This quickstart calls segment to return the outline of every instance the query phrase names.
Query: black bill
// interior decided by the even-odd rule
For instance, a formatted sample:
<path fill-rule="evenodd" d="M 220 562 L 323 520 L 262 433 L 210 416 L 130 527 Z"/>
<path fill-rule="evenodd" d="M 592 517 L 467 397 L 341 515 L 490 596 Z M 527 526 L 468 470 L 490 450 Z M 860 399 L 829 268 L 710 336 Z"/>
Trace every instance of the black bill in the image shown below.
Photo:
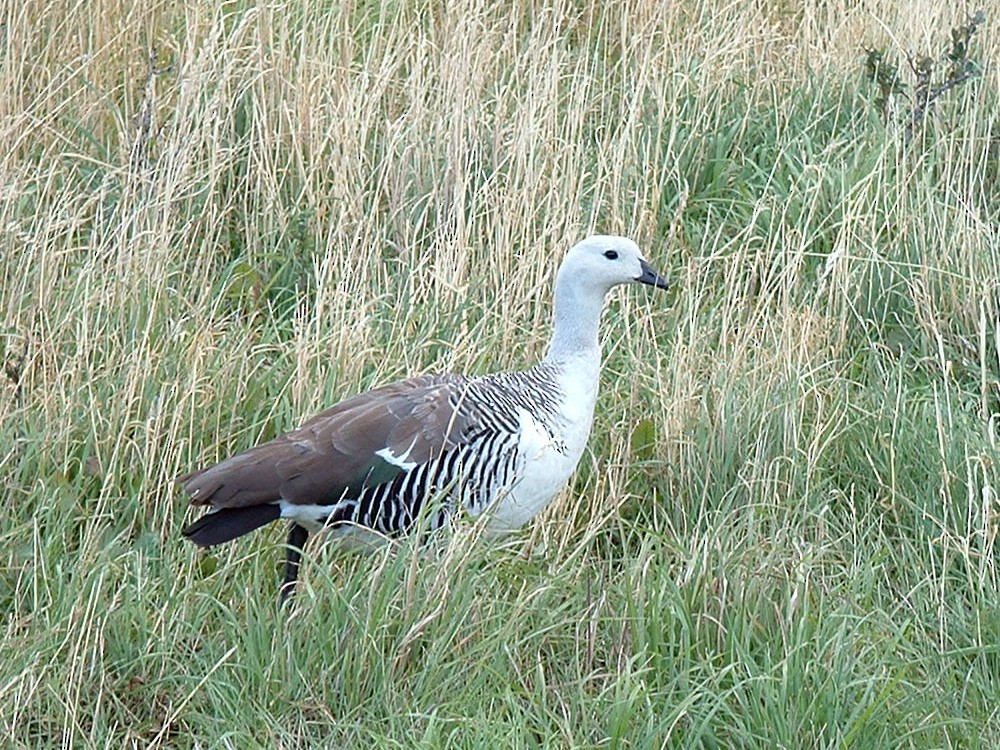
<path fill-rule="evenodd" d="M 650 285 L 662 289 L 667 289 L 668 285 L 665 279 L 658 274 L 645 260 L 640 260 L 641 268 L 643 273 L 635 279 L 637 282 Z"/>

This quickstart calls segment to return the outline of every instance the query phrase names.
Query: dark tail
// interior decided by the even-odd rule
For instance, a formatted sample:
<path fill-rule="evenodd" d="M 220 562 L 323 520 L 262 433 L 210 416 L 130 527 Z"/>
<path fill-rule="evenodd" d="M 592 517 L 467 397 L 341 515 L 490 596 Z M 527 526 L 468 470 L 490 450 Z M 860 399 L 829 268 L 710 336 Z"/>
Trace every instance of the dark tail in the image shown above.
<path fill-rule="evenodd" d="M 264 504 L 237 508 L 224 508 L 205 515 L 182 530 L 182 535 L 201 547 L 209 547 L 230 541 L 280 518 L 280 507 L 276 504 Z"/>

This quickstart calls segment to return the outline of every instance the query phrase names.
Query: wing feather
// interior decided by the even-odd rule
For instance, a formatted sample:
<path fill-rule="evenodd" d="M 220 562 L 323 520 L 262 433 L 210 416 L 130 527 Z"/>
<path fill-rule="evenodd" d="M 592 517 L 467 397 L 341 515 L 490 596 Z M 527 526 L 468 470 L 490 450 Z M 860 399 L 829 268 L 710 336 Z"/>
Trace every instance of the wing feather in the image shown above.
<path fill-rule="evenodd" d="M 298 504 L 329 504 L 369 486 L 390 481 L 405 469 L 385 459 L 385 452 L 411 463 L 423 464 L 461 443 L 472 417 L 468 410 L 459 407 L 469 379 L 452 375 L 423 376 L 399 381 L 350 398 L 320 413 L 292 431 L 217 464 L 176 479 L 196 504 L 229 509 L 283 500 Z"/>

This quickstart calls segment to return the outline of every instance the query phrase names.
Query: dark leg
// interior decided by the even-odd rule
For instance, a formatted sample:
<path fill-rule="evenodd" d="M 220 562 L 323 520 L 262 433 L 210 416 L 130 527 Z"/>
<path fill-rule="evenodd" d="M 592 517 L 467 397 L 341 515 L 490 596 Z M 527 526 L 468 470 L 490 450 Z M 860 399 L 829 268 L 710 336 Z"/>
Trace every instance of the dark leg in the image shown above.
<path fill-rule="evenodd" d="M 290 529 L 287 540 L 286 557 L 284 579 L 279 592 L 279 605 L 283 606 L 293 593 L 297 580 L 302 550 L 308 538 L 308 531 L 303 526 L 293 523 Z"/>

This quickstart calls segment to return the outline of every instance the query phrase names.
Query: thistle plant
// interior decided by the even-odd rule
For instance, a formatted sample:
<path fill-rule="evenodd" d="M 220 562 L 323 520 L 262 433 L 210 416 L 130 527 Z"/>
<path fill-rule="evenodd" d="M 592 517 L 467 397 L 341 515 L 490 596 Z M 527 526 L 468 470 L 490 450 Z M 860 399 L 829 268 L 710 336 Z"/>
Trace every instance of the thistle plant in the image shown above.
<path fill-rule="evenodd" d="M 874 102 L 884 123 L 889 123 L 892 98 L 902 95 L 910 102 L 905 118 L 904 141 L 908 144 L 928 112 L 939 99 L 950 90 L 981 74 L 981 66 L 970 58 L 971 42 L 973 36 L 985 20 L 984 12 L 978 11 L 967 18 L 967 22 L 952 29 L 950 33 L 950 46 L 937 58 L 924 54 L 909 54 L 907 60 L 914 82 L 905 84 L 900 74 L 900 66 L 889 58 L 885 50 L 874 48 L 866 48 L 865 72 L 867 79 L 878 88 Z"/>

